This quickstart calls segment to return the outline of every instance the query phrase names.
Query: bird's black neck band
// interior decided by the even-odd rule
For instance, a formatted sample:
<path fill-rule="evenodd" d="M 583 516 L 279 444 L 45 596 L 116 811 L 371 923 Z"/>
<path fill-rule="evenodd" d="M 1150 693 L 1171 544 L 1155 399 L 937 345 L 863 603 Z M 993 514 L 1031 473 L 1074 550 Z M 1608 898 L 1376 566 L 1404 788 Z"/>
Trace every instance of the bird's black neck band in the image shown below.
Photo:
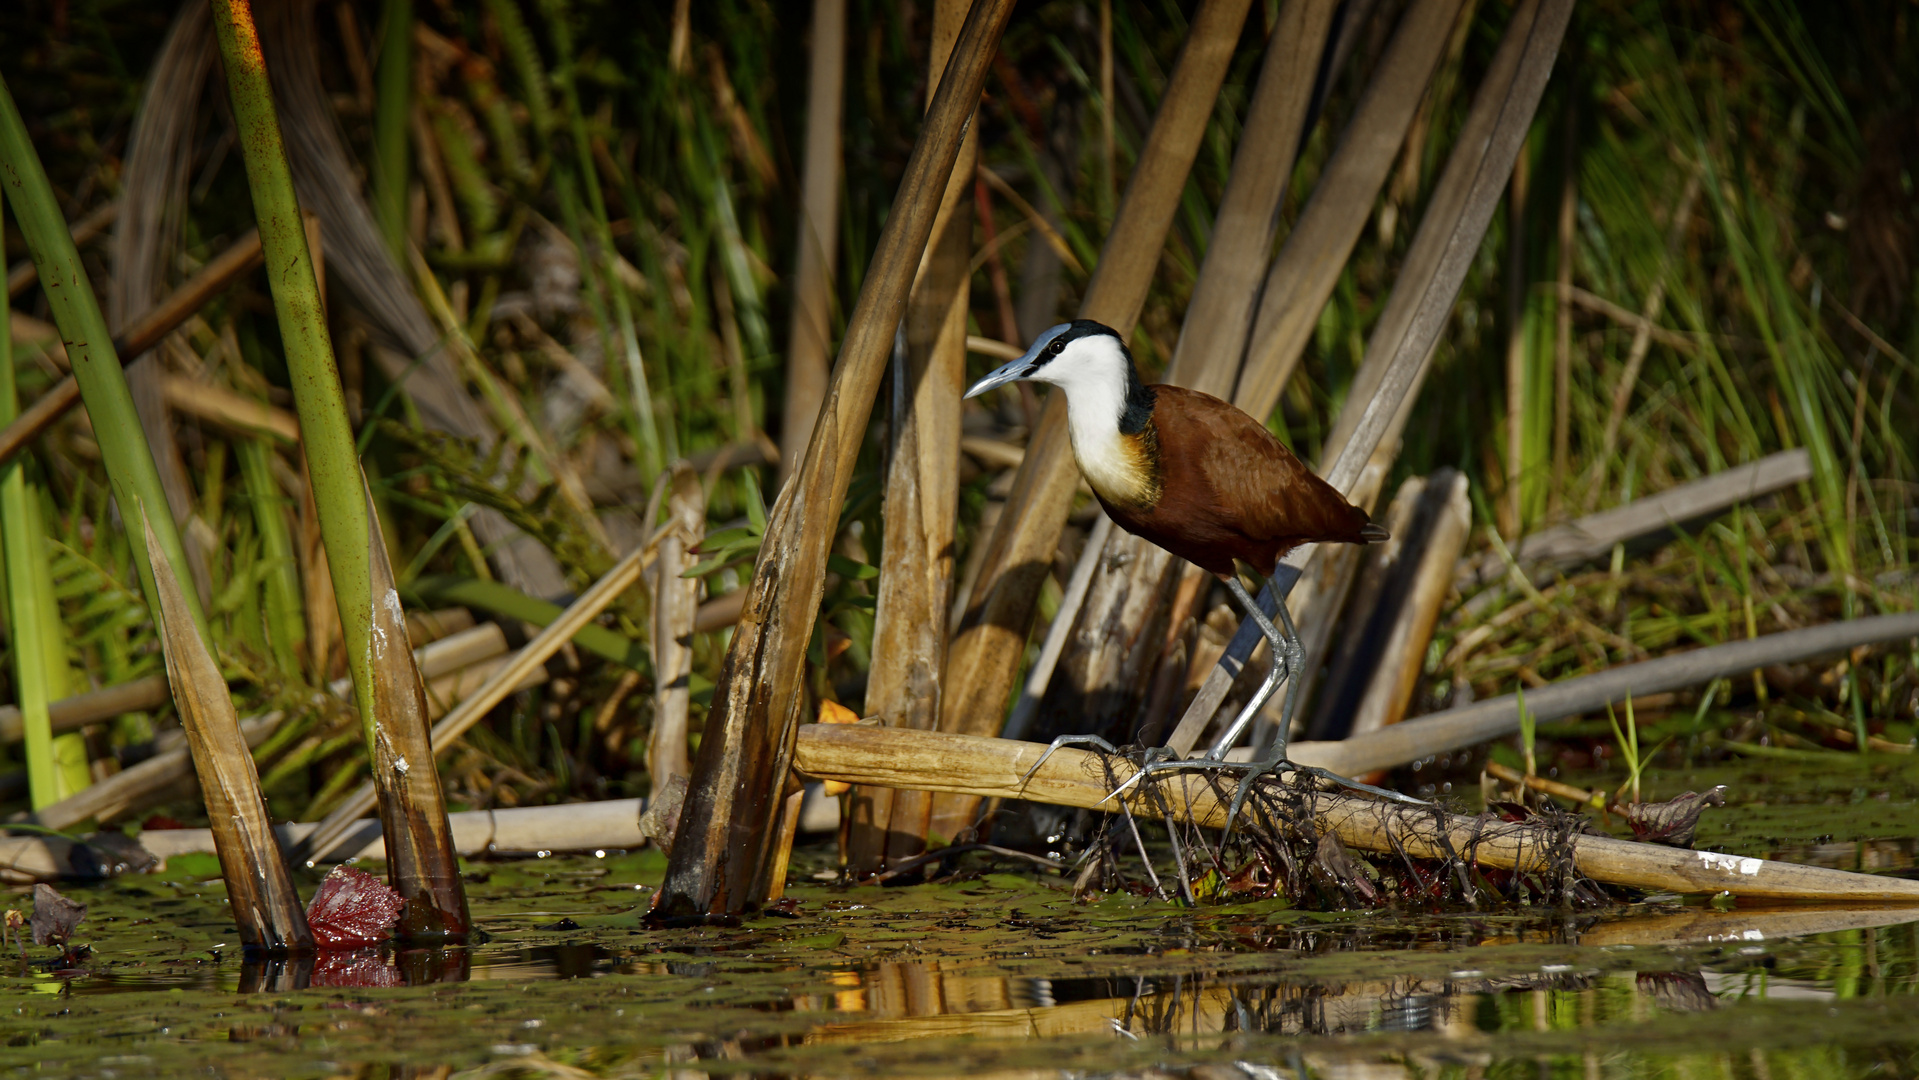
<path fill-rule="evenodd" d="M 1119 430 L 1124 435 L 1136 435 L 1145 429 L 1150 421 L 1156 401 L 1154 388 L 1141 381 L 1129 350 L 1122 345 L 1122 351 L 1126 361 L 1127 385 L 1126 403 L 1119 419 Z"/>

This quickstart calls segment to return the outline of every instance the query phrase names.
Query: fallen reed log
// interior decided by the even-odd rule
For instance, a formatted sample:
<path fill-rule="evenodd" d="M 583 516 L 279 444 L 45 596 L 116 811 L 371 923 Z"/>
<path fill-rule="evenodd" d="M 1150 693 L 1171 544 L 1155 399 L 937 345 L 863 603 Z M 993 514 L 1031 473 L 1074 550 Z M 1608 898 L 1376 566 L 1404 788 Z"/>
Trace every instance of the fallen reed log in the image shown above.
<path fill-rule="evenodd" d="M 851 725 L 813 725 L 800 728 L 793 761 L 796 771 L 823 780 L 950 792 L 982 798 L 1015 798 L 1090 809 L 1118 809 L 1118 801 L 1106 801 L 1113 785 L 1101 755 L 1065 747 L 1040 762 L 1046 745 L 963 735 Z M 1599 882 L 1662 893 L 1705 894 L 1728 892 L 1743 898 L 1820 899 L 1919 904 L 1919 882 L 1708 852 L 1584 835 L 1571 837 L 1563 849 L 1575 872 Z M 1560 845 L 1552 831 L 1538 826 L 1502 823 L 1339 793 L 1312 794 L 1309 812 L 1319 829 L 1360 850 L 1431 859 L 1464 857 L 1481 866 L 1545 872 Z M 1202 775 L 1173 773 L 1160 781 L 1167 802 L 1183 819 L 1204 827 L 1223 827 L 1231 790 L 1216 791 Z M 1158 803 L 1134 791 L 1123 797 L 1134 816 L 1161 818 Z"/>
<path fill-rule="evenodd" d="M 1553 572 L 1606 559 L 1616 545 L 1640 546 L 1662 541 L 1684 526 L 1713 517 L 1734 506 L 1812 479 L 1811 455 L 1803 448 L 1784 451 L 1616 507 L 1529 535 L 1512 549 L 1515 560 L 1543 586 Z M 1506 563 L 1496 550 L 1462 562 L 1455 575 L 1455 586 L 1463 590 L 1496 581 L 1506 573 Z"/>
<path fill-rule="evenodd" d="M 163 300 L 133 320 L 112 340 L 116 357 L 138 358 L 199 310 L 213 296 L 260 262 L 262 253 L 258 229 L 248 231 Z M 32 441 L 80 401 L 80 389 L 70 374 L 0 431 L 0 462 L 6 461 L 23 446 Z"/>
<path fill-rule="evenodd" d="M 449 813 L 454 849 L 461 855 L 526 853 L 539 855 L 557 851 L 600 851 L 638 848 L 644 841 L 637 824 L 646 802 L 638 798 L 576 804 Z M 19 883 L 84 875 L 103 858 L 116 858 L 119 841 L 115 838 L 92 859 L 75 858 L 82 843 L 63 836 L 0 837 L 0 882 Z M 212 835 L 209 829 L 169 829 L 143 831 L 136 840 L 148 854 L 163 860 L 186 854 L 213 852 Z M 376 859 L 385 858 L 384 838 L 377 817 L 358 820 L 339 842 L 340 858 Z M 281 849 L 289 849 L 317 829 L 317 823 L 282 823 L 273 828 Z"/>
<path fill-rule="evenodd" d="M 1525 705 L 1537 723 L 1545 723 L 1580 716 L 1636 696 L 1683 689 L 1775 664 L 1789 663 L 1861 646 L 1919 636 L 1919 612 L 1848 620 L 1704 648 L 1622 666 L 1528 691 Z M 1293 761 L 1350 776 L 1392 767 L 1508 735 L 1520 730 L 1517 695 L 1506 695 L 1414 719 L 1341 742 L 1295 742 L 1288 751 Z"/>

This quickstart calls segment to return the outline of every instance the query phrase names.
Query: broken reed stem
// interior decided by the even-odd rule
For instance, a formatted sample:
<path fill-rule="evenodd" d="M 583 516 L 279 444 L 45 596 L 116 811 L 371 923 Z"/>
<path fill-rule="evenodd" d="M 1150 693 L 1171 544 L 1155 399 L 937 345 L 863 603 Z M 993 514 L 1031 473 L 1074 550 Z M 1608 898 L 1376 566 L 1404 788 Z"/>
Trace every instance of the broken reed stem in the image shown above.
<path fill-rule="evenodd" d="M 961 793 L 972 798 L 1015 798 L 1058 805 L 1119 812 L 1119 800 L 1107 801 L 1113 785 L 1105 757 L 1072 748 L 1056 749 L 1040 764 L 1046 745 L 980 737 L 851 725 L 814 724 L 801 727 L 793 760 L 795 770 L 817 779 Z M 1569 840 L 1571 870 L 1595 881 L 1650 891 L 1776 899 L 1835 899 L 1887 903 L 1919 903 L 1919 882 L 1586 835 Z M 1423 859 L 1464 859 L 1477 865 L 1551 874 L 1559 840 L 1552 828 L 1501 823 L 1338 793 L 1312 793 L 1307 798 L 1307 812 L 1318 829 L 1357 849 Z M 1223 828 L 1234 788 L 1199 774 L 1173 774 L 1156 781 L 1176 820 L 1207 828 Z M 1136 790 L 1123 797 L 1135 817 L 1163 818 L 1162 802 Z"/>
<path fill-rule="evenodd" d="M 181 590 L 176 569 L 188 565 L 112 339 L 48 182 L 9 92 L 0 82 L 0 179 L 31 250 L 95 430 L 117 506 L 127 522 L 141 521 L 144 542 L 131 545 L 149 610 L 160 627 L 169 679 L 207 797 L 232 911 L 246 947 L 257 949 L 300 949 L 312 947 L 302 911 L 271 836 L 254 766 L 210 650 L 206 619 L 193 592 Z"/>
<path fill-rule="evenodd" d="M 410 936 L 464 936 L 468 927 L 466 904 L 427 731 L 423 685 L 407 642 L 404 620 L 359 464 L 315 273 L 249 0 L 214 0 L 214 25 L 224 64 L 278 322 L 290 370 L 307 463 L 360 714 L 388 838 L 390 881 L 407 903 L 401 931 Z"/>
<path fill-rule="evenodd" d="M 690 676 L 693 664 L 691 637 L 696 632 L 699 580 L 683 576 L 700 561 L 694 551 L 705 531 L 706 500 L 699 476 L 684 460 L 675 464 L 666 483 L 669 490 L 667 519 L 654 533 L 655 557 L 651 644 L 653 660 L 655 706 L 646 764 L 652 798 L 660 798 L 672 776 L 689 777 Z"/>
<path fill-rule="evenodd" d="M 142 532 L 154 566 L 159 605 L 155 615 L 164 644 L 165 662 L 182 726 L 186 731 L 228 893 L 230 908 L 246 950 L 310 951 L 315 945 L 272 829 L 255 764 L 219 667 L 187 614 L 186 597 L 166 558 L 159 551 L 151 522 L 154 515 L 141 512 Z"/>

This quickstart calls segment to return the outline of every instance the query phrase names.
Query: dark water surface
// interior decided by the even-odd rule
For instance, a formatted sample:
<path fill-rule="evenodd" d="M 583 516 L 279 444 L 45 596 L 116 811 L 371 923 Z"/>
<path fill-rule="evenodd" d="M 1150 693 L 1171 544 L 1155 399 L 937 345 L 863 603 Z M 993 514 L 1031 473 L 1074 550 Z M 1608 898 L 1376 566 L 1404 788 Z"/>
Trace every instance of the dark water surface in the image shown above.
<path fill-rule="evenodd" d="M 1077 904 L 1058 879 L 1009 872 L 953 884 L 896 888 L 796 885 L 794 913 L 729 928 L 665 931 L 642 928 L 638 916 L 663 868 L 656 854 L 471 863 L 472 912 L 492 939 L 469 949 L 332 955 L 310 964 L 246 965 L 239 956 L 213 860 L 178 859 L 162 873 L 67 890 L 91 910 L 77 937 L 93 950 L 67 972 L 50 969 L 48 948 L 0 957 L 0 1075 L 295 1077 L 840 1077 L 1394 1077 L 1919 1077 L 1919 910 L 1830 907 L 1757 908 L 1657 901 L 1585 913 L 1505 909 L 1495 913 L 1303 912 L 1275 902 L 1186 910 L 1131 896 Z M 1909 874 L 1919 820 L 1910 765 L 1803 773 L 1771 760 L 1672 778 L 1673 787 L 1733 782 L 1734 805 L 1706 819 L 1702 847 Z M 811 870 L 832 856 L 818 849 L 795 856 Z"/>

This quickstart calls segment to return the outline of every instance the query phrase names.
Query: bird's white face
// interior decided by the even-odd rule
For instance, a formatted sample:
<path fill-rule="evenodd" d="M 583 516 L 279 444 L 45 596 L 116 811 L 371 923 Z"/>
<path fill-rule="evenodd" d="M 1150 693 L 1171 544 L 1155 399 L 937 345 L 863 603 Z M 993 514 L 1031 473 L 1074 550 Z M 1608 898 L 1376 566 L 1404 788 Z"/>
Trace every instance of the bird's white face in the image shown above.
<path fill-rule="evenodd" d="M 1088 418 L 1101 417 L 1116 425 L 1125 406 L 1131 378 L 1131 363 L 1117 336 L 1110 330 L 1096 324 L 1059 324 L 1040 334 L 1023 356 L 1002 366 L 973 386 L 965 395 L 970 398 L 1002 385 L 1021 380 L 1049 383 L 1066 391 L 1072 411 Z"/>
<path fill-rule="evenodd" d="M 1056 385 L 1067 394 L 1069 434 L 1076 458 L 1091 487 L 1111 501 L 1135 503 L 1153 499 L 1158 493 L 1136 438 L 1122 434 L 1122 424 L 1137 377 L 1121 341 L 1110 329 L 1091 322 L 1057 325 L 1039 336 L 1025 355 L 997 369 L 968 391 L 967 398 L 1012 381 L 1026 380 Z"/>

